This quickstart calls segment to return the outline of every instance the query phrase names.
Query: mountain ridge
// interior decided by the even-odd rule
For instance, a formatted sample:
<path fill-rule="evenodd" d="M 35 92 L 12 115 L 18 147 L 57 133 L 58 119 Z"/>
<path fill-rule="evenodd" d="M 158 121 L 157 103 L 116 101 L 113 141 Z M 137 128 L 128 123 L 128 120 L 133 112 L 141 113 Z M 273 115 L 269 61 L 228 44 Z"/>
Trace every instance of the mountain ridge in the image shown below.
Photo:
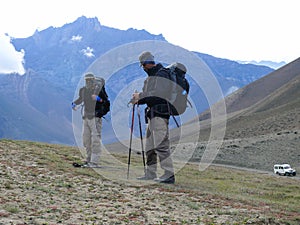
<path fill-rule="evenodd" d="M 253 60 L 248 61 L 238 60 L 237 61 L 238 63 L 245 64 L 249 64 L 260 65 L 267 66 L 274 69 L 278 69 L 283 66 L 287 64 L 285 61 L 277 62 L 266 60 L 257 61 Z"/>
<path fill-rule="evenodd" d="M 300 142 L 299 134 L 300 130 L 300 57 L 292 62 L 273 72 L 249 84 L 226 97 L 223 102 L 219 102 L 215 104 L 209 109 L 200 114 L 199 116 L 186 125 L 189 133 L 183 134 L 182 142 L 188 142 L 198 139 L 199 143 L 191 159 L 196 161 L 200 160 L 202 156 L 210 137 L 212 120 L 210 113 L 210 109 L 218 110 L 218 107 L 223 107 L 224 101 L 226 106 L 226 117 L 221 118 L 221 123 L 216 122 L 219 118 L 212 118 L 215 120 L 214 127 L 218 127 L 219 124 L 226 127 L 225 134 L 222 143 L 214 161 L 216 163 L 231 165 L 236 165 L 249 168 L 258 169 L 270 170 L 275 163 L 288 163 L 297 167 L 299 166 L 300 156 L 298 149 Z M 200 125 L 200 134 L 195 136 L 198 132 L 193 124 L 199 121 Z M 173 136 L 175 140 L 178 135 L 178 131 L 174 130 Z"/>
<path fill-rule="evenodd" d="M 15 122 L 20 120 L 10 113 L 9 109 L 0 116 L 0 120 L 7 123 L 7 129 L 0 128 L 0 133 L 6 138 L 31 140 L 32 136 L 37 140 L 74 145 L 75 141 L 72 131 L 72 114 L 70 105 L 74 97 L 76 88 L 83 74 L 90 64 L 107 51 L 123 44 L 144 40 L 153 40 L 166 41 L 163 35 L 153 35 L 144 30 L 129 29 L 125 31 L 101 25 L 97 18 L 87 18 L 83 15 L 72 23 L 66 24 L 61 27 L 50 27 L 44 30 L 35 32 L 33 36 L 27 38 L 13 39 L 12 43 L 19 52 L 22 48 L 25 52 L 25 63 L 26 73 L 23 77 L 13 76 L 11 80 L 7 78 L 11 75 L 4 75 L 0 77 L 0 86 L 5 85 L 6 88 L 1 90 L 0 103 L 4 102 L 4 97 L 6 101 L 16 102 L 12 99 L 18 99 L 19 103 L 12 110 L 23 112 L 20 117 L 24 117 L 21 124 Z M 207 54 L 195 53 L 207 63 L 220 83 L 223 93 L 227 94 L 275 70 L 267 67 L 251 65 L 242 65 L 230 60 L 216 58 Z M 144 78 L 144 74 L 138 65 L 130 65 L 117 73 L 115 77 L 107 81 L 106 87 L 112 103 L 121 89 L 134 79 Z M 192 84 L 191 97 L 196 99 L 196 108 L 199 113 L 206 109 L 208 105 L 204 95 L 193 90 L 196 84 Z M 104 123 L 104 142 L 115 140 L 113 130 L 109 123 Z M 33 123 L 30 118 L 40 118 L 39 131 L 32 132 L 30 136 L 24 128 Z M 50 124 L 54 125 L 51 129 L 47 128 Z M 64 135 L 61 135 L 61 130 L 64 130 Z M 48 130 L 55 131 L 47 134 Z M 65 128 L 60 125 L 64 124 Z"/>

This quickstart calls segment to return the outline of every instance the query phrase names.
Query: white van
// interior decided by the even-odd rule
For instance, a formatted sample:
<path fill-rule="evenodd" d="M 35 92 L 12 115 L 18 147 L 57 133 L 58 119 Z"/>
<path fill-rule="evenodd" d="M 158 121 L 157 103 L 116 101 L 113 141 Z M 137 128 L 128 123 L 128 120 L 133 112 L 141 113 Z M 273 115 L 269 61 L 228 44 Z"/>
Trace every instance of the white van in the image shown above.
<path fill-rule="evenodd" d="M 279 175 L 283 175 L 285 176 L 287 175 L 292 176 L 290 175 L 295 176 L 296 176 L 296 170 L 292 169 L 290 165 L 288 164 L 277 164 L 275 165 L 274 166 L 274 173 Z"/>

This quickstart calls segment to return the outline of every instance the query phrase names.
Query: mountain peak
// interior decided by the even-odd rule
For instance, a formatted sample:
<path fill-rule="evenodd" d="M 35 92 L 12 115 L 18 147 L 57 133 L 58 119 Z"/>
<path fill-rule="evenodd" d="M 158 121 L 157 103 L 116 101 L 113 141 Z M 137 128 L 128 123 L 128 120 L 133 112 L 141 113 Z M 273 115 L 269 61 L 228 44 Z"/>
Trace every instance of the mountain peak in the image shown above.
<path fill-rule="evenodd" d="M 101 24 L 98 19 L 97 17 L 89 18 L 86 17 L 86 16 L 82 16 L 78 18 L 73 22 L 69 24 L 64 25 L 67 26 L 76 26 L 76 27 L 84 30 L 89 29 L 87 30 L 92 30 L 97 31 L 97 32 L 101 30 Z"/>
<path fill-rule="evenodd" d="M 262 60 L 258 62 L 254 60 L 249 61 L 245 61 L 239 60 L 236 62 L 243 64 L 250 64 L 266 66 L 274 69 L 278 69 L 283 66 L 286 65 L 286 62 L 282 61 L 281 62 L 277 62 L 266 60 Z"/>

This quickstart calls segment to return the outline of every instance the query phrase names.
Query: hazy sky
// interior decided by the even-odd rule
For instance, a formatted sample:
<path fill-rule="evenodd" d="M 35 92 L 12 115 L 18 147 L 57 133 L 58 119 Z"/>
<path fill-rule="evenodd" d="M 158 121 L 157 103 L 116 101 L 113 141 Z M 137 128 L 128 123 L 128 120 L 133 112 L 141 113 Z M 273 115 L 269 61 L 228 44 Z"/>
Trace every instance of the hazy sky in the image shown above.
<path fill-rule="evenodd" d="M 0 22 L 0 73 L 7 64 L 3 63 L 9 61 L 8 57 L 20 59 L 24 53 L 20 52 L 13 52 L 13 48 L 5 46 L 10 40 L 4 37 L 5 32 L 12 37 L 18 38 L 31 36 L 36 29 L 43 30 L 50 26 L 59 27 L 67 23 L 73 22 L 79 17 L 83 15 L 87 17 L 97 17 L 102 25 L 124 30 L 129 28 L 144 29 L 153 34 L 161 34 L 171 43 L 179 46 L 188 50 L 209 54 L 217 57 L 235 60 L 269 60 L 278 62 L 282 61 L 289 62 L 294 60 L 300 56 L 300 37 L 299 26 L 300 16 L 298 4 L 299 0 L 185 0 L 153 0 L 149 1 L 127 0 L 89 0 L 79 1 L 57 0 L 25 0 L 3 0 L 1 5 Z M 21 65 L 15 65 L 19 70 Z"/>

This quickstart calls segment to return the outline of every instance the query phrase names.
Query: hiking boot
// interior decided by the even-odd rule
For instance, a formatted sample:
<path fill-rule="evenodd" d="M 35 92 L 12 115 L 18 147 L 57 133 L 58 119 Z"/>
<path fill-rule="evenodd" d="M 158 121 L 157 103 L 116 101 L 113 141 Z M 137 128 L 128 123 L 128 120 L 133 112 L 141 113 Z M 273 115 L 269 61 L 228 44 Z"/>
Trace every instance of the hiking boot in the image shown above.
<path fill-rule="evenodd" d="M 139 180 L 152 180 L 156 178 L 156 176 L 157 178 L 156 173 L 146 173 L 144 176 L 136 178 Z"/>
<path fill-rule="evenodd" d="M 164 176 L 162 176 L 159 178 L 154 179 L 155 182 L 169 184 L 174 184 L 175 182 L 175 177 L 174 175 L 168 176 L 162 175 Z"/>
<path fill-rule="evenodd" d="M 84 168 L 99 168 L 101 167 L 97 164 L 89 162 L 90 163 L 86 163 L 81 166 Z"/>
<path fill-rule="evenodd" d="M 72 165 L 75 167 L 82 167 L 82 164 L 81 164 L 74 162 Z"/>
<path fill-rule="evenodd" d="M 75 167 L 87 167 L 85 166 L 89 163 L 88 162 L 78 163 L 74 162 L 72 165 Z"/>
<path fill-rule="evenodd" d="M 138 177 L 135 179 L 140 180 L 152 180 L 156 178 L 157 177 L 145 176 L 141 176 L 143 177 Z"/>

